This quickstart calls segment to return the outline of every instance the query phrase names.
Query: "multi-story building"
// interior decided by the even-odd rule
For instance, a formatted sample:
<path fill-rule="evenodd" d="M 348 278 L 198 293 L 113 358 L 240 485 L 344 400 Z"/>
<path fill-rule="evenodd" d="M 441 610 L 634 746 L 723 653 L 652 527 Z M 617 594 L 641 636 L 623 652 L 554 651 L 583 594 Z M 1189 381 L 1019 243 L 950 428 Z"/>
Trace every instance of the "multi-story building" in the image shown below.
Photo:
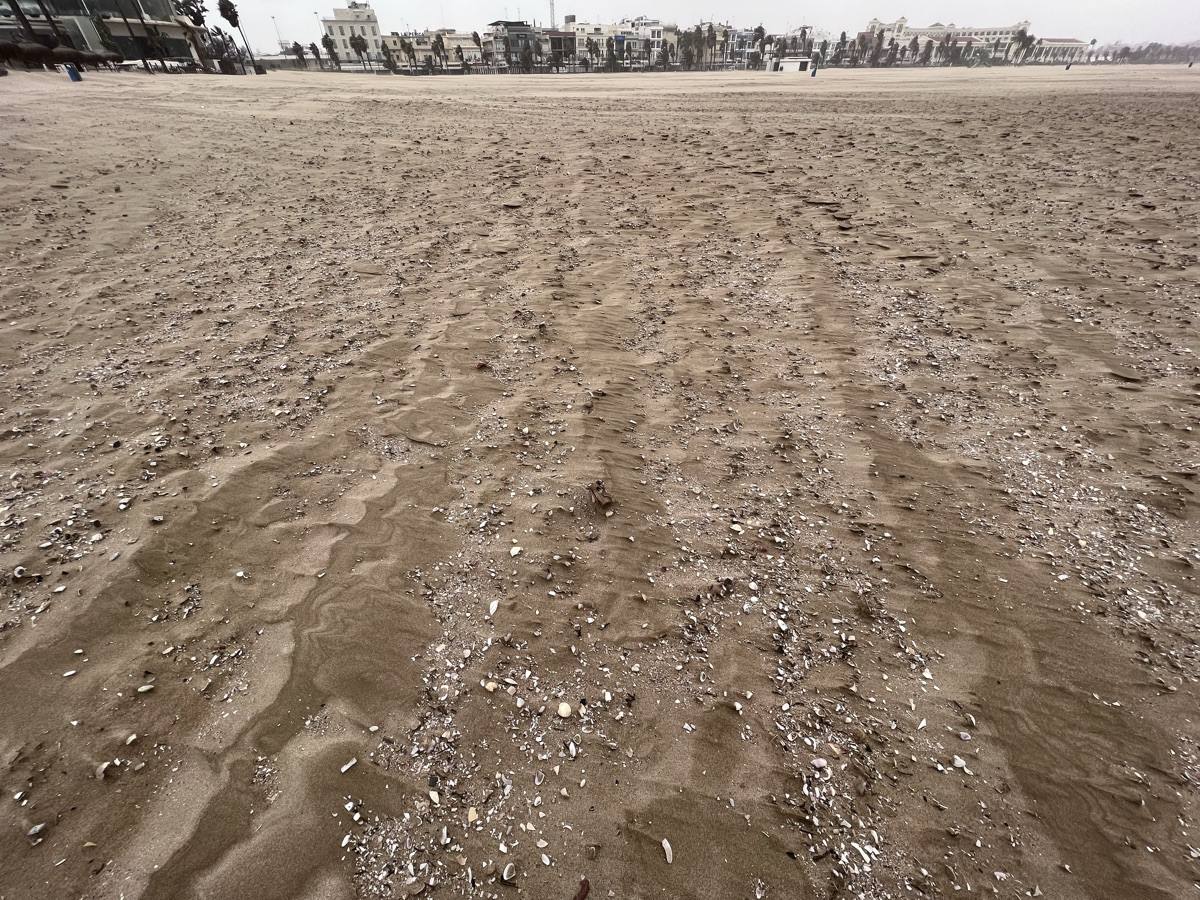
<path fill-rule="evenodd" d="M 487 30 L 483 36 L 483 48 L 495 65 L 500 66 L 516 63 L 522 51 L 527 48 L 535 51 L 536 46 L 542 46 L 542 53 L 546 52 L 545 44 L 541 40 L 540 32 L 524 20 L 498 20 L 488 24 Z"/>
<path fill-rule="evenodd" d="M 572 15 L 567 15 L 564 22 L 564 28 L 574 32 L 576 53 L 581 59 L 587 55 L 587 43 L 590 39 L 599 49 L 601 65 L 607 54 L 608 39 L 612 39 L 614 53 L 623 67 L 639 68 L 656 59 L 663 44 L 675 44 L 677 37 L 676 26 L 645 17 L 604 24 L 580 22 Z"/>
<path fill-rule="evenodd" d="M 483 59 L 482 50 L 475 44 L 473 34 L 449 29 L 441 29 L 433 31 L 399 33 L 393 32 L 382 37 L 382 44 L 388 47 L 397 65 L 403 66 L 409 63 L 401 48 L 403 41 L 407 40 L 413 47 L 416 64 L 422 67 L 433 63 L 433 41 L 437 35 L 441 35 L 447 56 L 447 65 L 454 66 L 459 62 L 458 49 L 461 48 L 463 61 L 473 66 L 481 63 Z"/>
<path fill-rule="evenodd" d="M 718 50 L 722 67 L 727 68 L 745 69 L 749 67 L 751 56 L 758 52 L 753 29 L 743 29 L 727 27 L 728 39 L 723 41 Z"/>
<path fill-rule="evenodd" d="M 663 45 L 676 46 L 678 42 L 678 29 L 676 25 L 666 23 L 657 19 L 642 16 L 629 20 L 624 20 L 617 24 L 640 39 L 642 52 L 648 42 L 653 59 L 657 59 Z"/>
<path fill-rule="evenodd" d="M 357 34 L 363 36 L 367 43 L 366 57 L 373 62 L 382 61 L 382 38 L 376 13 L 369 4 L 352 0 L 343 8 L 334 8 L 332 17 L 321 17 L 321 23 L 324 33 L 333 40 L 339 56 L 346 61 L 353 60 L 356 56 L 350 45 L 350 38 Z"/>
<path fill-rule="evenodd" d="M 928 40 L 938 42 L 944 37 L 957 41 L 960 46 L 969 40 L 978 45 L 993 45 L 998 39 L 1002 48 L 1014 40 L 1020 31 L 1029 32 L 1030 21 L 1023 21 L 1007 26 L 958 26 L 953 23 L 947 24 L 935 23 L 926 27 L 909 27 L 906 18 L 902 17 L 888 24 L 874 18 L 869 22 L 867 32 L 871 37 L 883 31 L 885 45 L 893 38 L 900 45 L 908 44 L 915 36 L 922 45 Z"/>
<path fill-rule="evenodd" d="M 0 40 L 18 42 L 29 39 L 26 26 L 37 36 L 44 35 L 72 45 L 77 49 L 99 52 L 113 49 L 131 60 L 141 57 L 191 61 L 198 58 L 191 37 L 195 30 L 190 21 L 178 15 L 169 0 L 40 0 L 50 15 L 45 19 L 37 3 L 19 0 L 14 4 L 0 4 Z"/>
<path fill-rule="evenodd" d="M 1030 56 L 1031 60 L 1041 62 L 1061 62 L 1083 60 L 1092 47 L 1088 42 L 1074 38 L 1038 38 Z"/>
<path fill-rule="evenodd" d="M 902 46 L 911 42 L 915 36 L 922 45 L 931 40 L 936 44 L 946 38 L 963 48 L 969 42 L 976 48 L 975 52 L 987 55 L 986 47 L 1002 55 L 1007 54 L 1021 32 L 1029 33 L 1031 22 L 1021 21 L 1009 26 L 964 26 L 936 23 L 926 27 L 910 27 L 904 17 L 887 24 L 873 18 L 868 25 L 867 37 L 873 41 L 878 33 L 883 32 L 885 45 L 893 38 Z M 1037 40 L 1036 46 L 1024 57 L 1032 61 L 1056 61 L 1083 58 L 1090 46 L 1087 42 L 1072 38 L 1046 38 Z"/>
<path fill-rule="evenodd" d="M 548 51 L 550 59 L 555 60 L 562 64 L 570 63 L 576 58 L 576 40 L 574 32 L 569 30 L 543 29 L 542 34 L 543 45 Z"/>

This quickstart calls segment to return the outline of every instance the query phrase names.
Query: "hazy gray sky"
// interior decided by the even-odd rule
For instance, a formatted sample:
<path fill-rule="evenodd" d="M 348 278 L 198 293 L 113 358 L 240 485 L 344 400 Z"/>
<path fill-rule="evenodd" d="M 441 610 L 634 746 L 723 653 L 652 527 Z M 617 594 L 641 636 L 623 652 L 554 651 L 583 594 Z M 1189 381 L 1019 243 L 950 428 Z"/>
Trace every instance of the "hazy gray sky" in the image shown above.
<path fill-rule="evenodd" d="M 911 24 L 923 26 L 937 22 L 965 25 L 1005 25 L 1028 19 L 1033 33 L 1041 37 L 1075 37 L 1085 40 L 1137 42 L 1154 41 L 1183 43 L 1200 39 L 1200 0 L 970 0 L 828 0 L 822 3 L 789 3 L 773 0 L 556 0 L 556 15 L 560 24 L 564 15 L 574 13 L 580 21 L 613 21 L 627 16 L 648 15 L 684 25 L 703 20 L 729 21 L 749 27 L 762 23 L 769 33 L 812 24 L 832 32 L 862 30 L 873 16 L 889 21 L 905 15 Z M 396 0 L 374 0 L 383 31 L 447 27 L 481 31 L 487 22 L 503 18 L 519 18 L 549 24 L 549 0 L 429 0 L 419 3 Z M 255 48 L 274 49 L 277 44 L 273 15 L 283 38 L 307 44 L 321 37 L 314 11 L 327 16 L 334 5 L 346 6 L 339 0 L 237 0 L 247 35 Z M 219 25 L 215 0 L 207 0 L 211 19 Z"/>

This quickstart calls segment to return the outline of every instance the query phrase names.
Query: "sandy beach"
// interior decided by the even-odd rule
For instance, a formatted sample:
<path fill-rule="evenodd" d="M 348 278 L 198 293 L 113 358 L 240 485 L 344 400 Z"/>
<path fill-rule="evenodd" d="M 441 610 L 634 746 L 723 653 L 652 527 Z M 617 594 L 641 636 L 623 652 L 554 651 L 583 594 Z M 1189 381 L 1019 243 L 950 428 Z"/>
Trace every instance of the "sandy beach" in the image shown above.
<path fill-rule="evenodd" d="M 427 78 L 292 73 L 245 77 L 11 74 L 0 90 L 0 899 L 444 898 L 1185 898 L 1200 885 L 1199 721 L 1200 68 L 1079 66 L 1009 70 L 822 71 L 817 78 L 753 73 Z"/>

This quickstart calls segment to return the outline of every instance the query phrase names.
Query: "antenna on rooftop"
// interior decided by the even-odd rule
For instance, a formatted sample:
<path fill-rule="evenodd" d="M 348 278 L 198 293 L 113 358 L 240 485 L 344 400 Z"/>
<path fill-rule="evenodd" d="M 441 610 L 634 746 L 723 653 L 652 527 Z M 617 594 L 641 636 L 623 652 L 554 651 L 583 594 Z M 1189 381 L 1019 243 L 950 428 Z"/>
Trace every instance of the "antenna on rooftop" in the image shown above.
<path fill-rule="evenodd" d="M 551 30 L 556 30 L 557 27 L 556 23 L 555 8 L 555 4 L 554 0 L 549 0 L 550 14 L 550 22 Z"/>

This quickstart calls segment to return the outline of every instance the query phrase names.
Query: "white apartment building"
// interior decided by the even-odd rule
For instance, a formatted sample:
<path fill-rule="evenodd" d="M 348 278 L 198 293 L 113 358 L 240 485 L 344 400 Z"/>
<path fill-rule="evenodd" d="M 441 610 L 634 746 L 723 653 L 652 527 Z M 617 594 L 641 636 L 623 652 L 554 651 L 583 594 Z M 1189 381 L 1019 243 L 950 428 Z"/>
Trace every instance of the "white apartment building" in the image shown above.
<path fill-rule="evenodd" d="M 660 20 L 641 16 L 633 19 L 624 19 L 615 26 L 637 37 L 642 48 L 649 43 L 655 61 L 664 43 L 676 46 L 678 37 L 677 25 L 665 23 Z"/>
<path fill-rule="evenodd" d="M 401 49 L 401 41 L 406 40 L 412 45 L 418 66 L 425 66 L 427 59 L 431 64 L 433 60 L 432 44 L 435 37 L 440 33 L 447 53 L 446 66 L 458 66 L 458 56 L 456 49 L 462 47 L 463 61 L 471 65 L 478 65 L 482 63 L 482 51 L 476 46 L 472 33 L 458 32 L 452 29 L 440 29 L 435 31 L 412 32 L 400 33 L 396 32 L 383 36 L 382 40 L 390 49 L 397 66 L 407 66 L 409 61 Z"/>
<path fill-rule="evenodd" d="M 373 61 L 382 61 L 382 38 L 376 13 L 369 4 L 353 0 L 344 8 L 334 8 L 332 18 L 322 17 L 321 22 L 324 33 L 333 40 L 338 53 L 343 61 L 353 61 L 358 58 L 349 45 L 349 39 L 356 34 L 362 35 L 367 41 L 367 57 Z"/>
<path fill-rule="evenodd" d="M 580 58 L 586 55 L 586 42 L 589 38 L 600 47 L 603 55 L 608 37 L 613 38 L 616 52 L 620 58 L 624 59 L 625 46 L 629 47 L 633 65 L 639 67 L 646 64 L 647 49 L 652 63 L 657 61 L 659 53 L 664 45 L 678 45 L 678 30 L 676 25 L 645 16 L 622 20 L 618 22 L 601 24 L 576 21 L 576 16 L 568 15 L 564 21 L 564 30 L 575 34 L 576 52 Z"/>
<path fill-rule="evenodd" d="M 577 53 L 581 56 L 586 54 L 585 46 L 588 39 L 592 40 L 603 50 L 609 37 L 613 37 L 615 42 L 620 43 L 626 39 L 635 37 L 635 33 L 625 29 L 616 24 L 600 24 L 577 21 L 575 16 L 569 15 L 564 18 L 564 30 L 574 32 L 576 39 Z"/>

